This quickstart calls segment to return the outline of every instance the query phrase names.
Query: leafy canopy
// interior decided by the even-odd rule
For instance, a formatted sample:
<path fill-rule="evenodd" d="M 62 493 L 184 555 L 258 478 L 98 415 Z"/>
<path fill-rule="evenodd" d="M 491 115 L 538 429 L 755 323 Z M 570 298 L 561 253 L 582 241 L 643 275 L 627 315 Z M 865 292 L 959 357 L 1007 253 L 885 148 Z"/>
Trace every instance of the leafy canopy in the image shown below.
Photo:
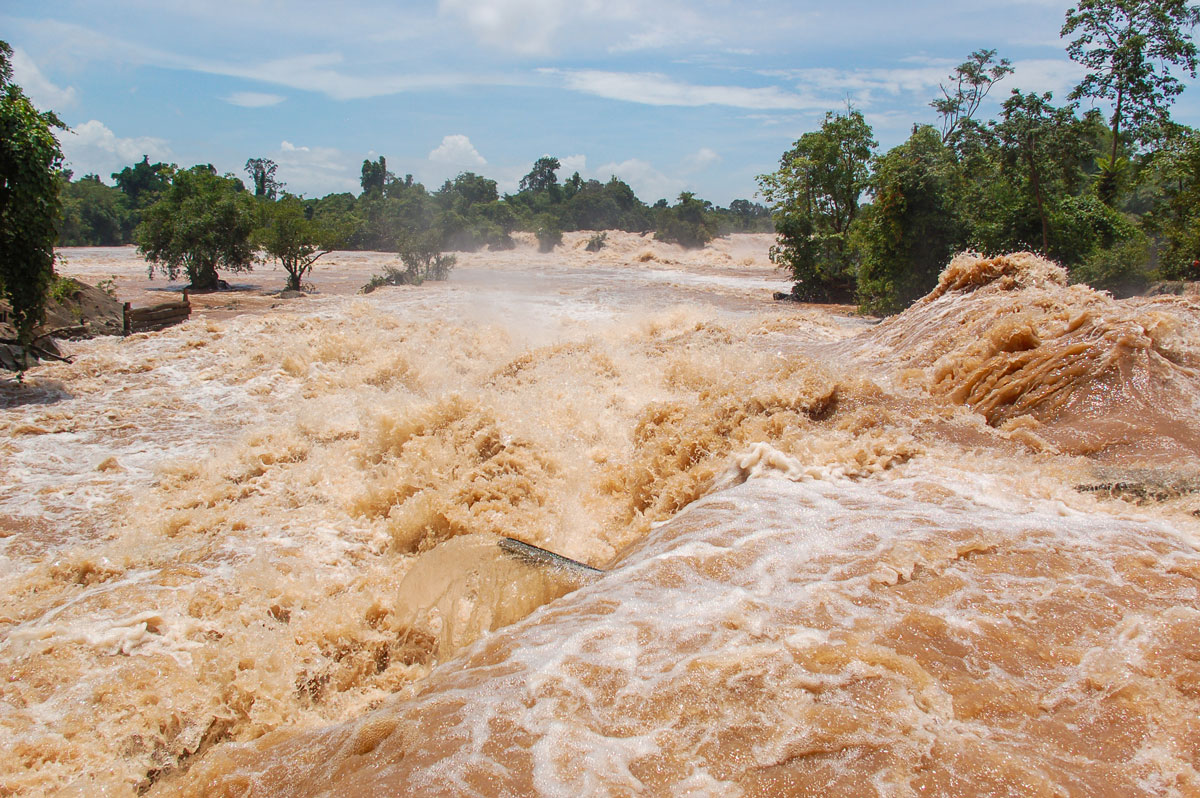
<path fill-rule="evenodd" d="M 287 289 L 298 291 L 302 289 L 304 278 L 310 273 L 315 262 L 330 251 L 326 248 L 334 246 L 336 237 L 331 228 L 309 219 L 303 200 L 287 193 L 276 202 L 263 203 L 260 207 L 259 225 L 254 234 L 253 242 L 269 256 L 279 261 L 288 274 Z"/>
<path fill-rule="evenodd" d="M 967 61 L 959 65 L 949 79 L 954 82 L 954 89 L 949 89 L 944 85 L 938 84 L 943 96 L 929 103 L 942 118 L 942 143 L 950 141 L 965 126 L 972 122 L 975 114 L 993 86 L 1014 70 L 1009 59 L 994 60 L 997 50 L 984 48 L 973 53 Z"/>
<path fill-rule="evenodd" d="M 851 109 L 845 114 L 827 113 L 820 129 L 803 135 L 782 157 L 778 171 L 758 177 L 762 195 L 774 208 L 778 242 L 771 250 L 771 258 L 776 264 L 790 269 L 797 284 L 794 293 L 807 300 L 843 299 L 853 294 L 855 265 L 846 238 L 858 214 L 860 198 L 868 185 L 870 159 L 876 145 L 871 128 L 860 111 Z"/>
<path fill-rule="evenodd" d="M 1176 66 L 1194 78 L 1197 72 L 1197 50 L 1189 32 L 1200 22 L 1200 11 L 1187 0 L 1080 0 L 1078 6 L 1069 9 L 1061 33 L 1062 37 L 1074 36 L 1067 48 L 1068 56 L 1088 69 L 1087 74 L 1071 93 L 1070 99 L 1108 100 L 1112 105 L 1110 124 L 1112 140 L 1099 191 L 1103 199 L 1111 204 L 1114 200 L 1121 136 L 1124 131 L 1135 143 L 1144 143 L 1160 136 L 1169 119 L 1168 109 L 1185 85 L 1170 71 Z"/>
<path fill-rule="evenodd" d="M 262 158 L 249 158 L 244 166 L 244 170 L 250 178 L 253 186 L 255 196 L 272 200 L 276 199 L 284 184 L 276 179 L 277 165 L 273 160 Z"/>
<path fill-rule="evenodd" d="M 199 165 L 176 173 L 170 186 L 156 203 L 146 210 L 137 231 L 138 249 L 150 263 L 151 276 L 156 269 L 172 280 L 185 272 L 193 289 L 210 290 L 219 287 L 217 268 L 233 271 L 251 270 L 254 252 L 249 239 L 254 228 L 255 202 L 239 180 L 230 176 L 218 176 L 211 165 Z"/>
<path fill-rule="evenodd" d="M 19 342 L 32 344 L 34 328 L 42 319 L 46 294 L 52 281 L 60 201 L 59 197 L 62 154 L 52 130 L 65 127 L 52 112 L 40 113 L 12 80 L 12 50 L 6 42 L 0 41 L 0 295 L 9 302 Z"/>

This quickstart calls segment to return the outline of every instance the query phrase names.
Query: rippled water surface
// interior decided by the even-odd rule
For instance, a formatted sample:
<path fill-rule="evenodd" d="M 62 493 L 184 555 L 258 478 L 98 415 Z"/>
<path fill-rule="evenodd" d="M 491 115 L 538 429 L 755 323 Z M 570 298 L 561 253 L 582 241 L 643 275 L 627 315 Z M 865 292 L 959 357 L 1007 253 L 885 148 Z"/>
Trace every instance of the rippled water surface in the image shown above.
<path fill-rule="evenodd" d="M 284 278 L 268 266 L 233 279 L 237 291 L 195 297 L 193 319 L 164 332 L 67 344 L 75 362 L 38 367 L 25 386 L 0 385 L 0 794 L 384 795 L 1200 795 L 1200 496 L 1200 303 L 1185 297 L 1118 301 L 1066 282 L 1060 270 L 1031 256 L 955 260 L 934 293 L 900 316 L 877 323 L 844 310 L 771 302 L 788 285 L 765 259 L 769 236 L 732 237 L 696 253 L 612 232 L 606 250 L 586 254 L 582 235 L 547 255 L 525 242 L 512 252 L 465 254 L 447 283 L 354 294 L 389 256 L 336 252 L 319 261 L 308 296 L 274 297 Z M 93 281 L 114 275 L 121 298 L 148 304 L 166 296 L 131 250 L 67 250 L 65 272 Z M 531 563 L 496 545 L 508 536 L 605 571 Z"/>

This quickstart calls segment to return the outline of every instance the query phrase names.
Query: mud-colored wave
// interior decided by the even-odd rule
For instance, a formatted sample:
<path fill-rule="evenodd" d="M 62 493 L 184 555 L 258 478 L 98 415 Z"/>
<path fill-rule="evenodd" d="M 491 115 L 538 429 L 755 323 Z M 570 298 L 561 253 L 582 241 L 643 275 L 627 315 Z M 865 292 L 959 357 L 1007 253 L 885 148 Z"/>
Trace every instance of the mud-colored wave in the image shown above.
<path fill-rule="evenodd" d="M 1193 422 L 1200 408 L 1200 352 L 1197 348 L 1200 307 L 1195 301 L 1178 297 L 1118 301 L 1082 285 L 1069 286 L 1064 269 L 1036 256 L 1022 253 L 991 258 L 960 254 L 943 272 L 936 289 L 906 312 L 884 322 L 864 340 L 872 359 L 899 371 L 900 380 L 977 411 L 994 427 L 1017 432 L 1064 453 L 1089 455 L 1106 461 L 1144 463 L 1171 457 L 1194 467 L 1200 459 L 1200 428 Z"/>
<path fill-rule="evenodd" d="M 449 283 L 351 296 L 384 257 L 359 253 L 322 259 L 331 291 L 289 304 L 261 296 L 246 316 L 216 304 L 169 332 L 79 343 L 74 362 L 43 367 L 22 387 L 0 385 L 0 664 L 0 794 L 270 794 L 408 792 L 415 794 L 1003 794 L 1186 794 L 1197 789 L 1195 623 L 1200 604 L 1195 501 L 1180 476 L 1198 455 L 1192 437 L 1200 346 L 1195 307 L 1182 299 L 1120 301 L 1065 282 L 1060 269 L 1030 256 L 956 260 L 932 296 L 880 326 L 771 300 L 764 239 L 734 239 L 700 254 L 615 232 L 601 253 L 584 253 L 582 236 L 543 256 L 530 241 L 510 252 L 465 256 Z M 533 566 L 496 545 L 510 537 L 609 571 L 599 578 Z M 1127 504 L 1117 489 L 1077 492 L 1076 485 L 1126 485 L 1133 466 L 1173 478 L 1170 498 Z M 134 284 L 144 266 L 96 258 L 93 269 Z"/>
<path fill-rule="evenodd" d="M 1197 741 L 1200 555 L 1168 529 L 1066 514 L 1050 504 L 995 500 L 996 485 L 934 473 L 871 484 L 843 478 L 792 483 L 771 476 L 702 499 L 649 537 L 618 569 L 474 648 L 462 659 L 433 673 L 418 694 L 334 729 L 300 735 L 285 732 L 215 752 L 165 792 L 186 795 L 674 795 L 1187 795 L 1199 790 Z M 766 458 L 788 473 L 804 467 L 777 453 Z"/>

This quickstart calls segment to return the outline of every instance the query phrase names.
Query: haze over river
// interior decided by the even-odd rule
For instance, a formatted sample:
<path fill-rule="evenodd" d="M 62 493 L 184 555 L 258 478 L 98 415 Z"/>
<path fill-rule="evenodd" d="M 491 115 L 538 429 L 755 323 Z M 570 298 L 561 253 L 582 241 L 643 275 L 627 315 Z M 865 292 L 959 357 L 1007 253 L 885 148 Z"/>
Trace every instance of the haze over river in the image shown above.
<path fill-rule="evenodd" d="M 587 254 L 583 233 L 544 255 L 526 238 L 511 252 L 464 254 L 447 282 L 354 293 L 391 255 L 335 252 L 318 261 L 307 296 L 274 297 L 285 276 L 268 265 L 229 279 L 237 290 L 195 297 L 192 319 L 162 332 L 63 344 L 75 362 L 38 366 L 23 385 L 0 384 L 0 795 L 207 795 L 1200 796 L 1200 303 L 1195 296 L 1119 300 L 1066 282 L 1062 269 L 1029 255 L 955 259 L 934 292 L 901 315 L 878 323 L 843 309 L 772 302 L 789 283 L 765 258 L 771 236 L 735 236 L 693 253 L 631 234 L 610 233 L 606 249 Z M 129 248 L 67 250 L 60 271 L 93 283 L 113 275 L 119 297 L 145 304 L 171 298 Z M 605 571 L 531 564 L 497 544 L 510 536 Z"/>

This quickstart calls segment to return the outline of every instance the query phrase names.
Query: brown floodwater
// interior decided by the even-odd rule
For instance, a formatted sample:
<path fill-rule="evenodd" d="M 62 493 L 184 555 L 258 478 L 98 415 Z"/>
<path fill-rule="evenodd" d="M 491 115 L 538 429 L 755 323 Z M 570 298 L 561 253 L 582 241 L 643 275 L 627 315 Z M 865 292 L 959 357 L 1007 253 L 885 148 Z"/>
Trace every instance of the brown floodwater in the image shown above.
<path fill-rule="evenodd" d="M 1066 282 L 1061 269 L 1029 255 L 955 259 L 936 290 L 904 314 L 879 322 L 844 311 L 770 301 L 787 283 L 765 258 L 770 236 L 735 236 L 693 253 L 629 234 L 610 233 L 606 249 L 587 254 L 581 234 L 547 255 L 525 240 L 511 252 L 465 254 L 446 283 L 354 293 L 390 256 L 333 252 L 318 262 L 310 295 L 282 298 L 283 275 L 268 265 L 230 280 L 238 290 L 194 297 L 193 319 L 163 332 L 66 344 L 74 362 L 39 366 L 22 385 L 0 383 L 0 795 L 632 795 L 1057 796 L 1200 795 L 1200 317 L 1196 298 L 1114 299 Z M 112 277 L 119 296 L 139 304 L 161 301 L 166 288 L 130 250 L 68 249 L 62 271 L 93 282 Z M 498 545 L 504 537 L 545 548 L 597 569 L 548 565 Z"/>

